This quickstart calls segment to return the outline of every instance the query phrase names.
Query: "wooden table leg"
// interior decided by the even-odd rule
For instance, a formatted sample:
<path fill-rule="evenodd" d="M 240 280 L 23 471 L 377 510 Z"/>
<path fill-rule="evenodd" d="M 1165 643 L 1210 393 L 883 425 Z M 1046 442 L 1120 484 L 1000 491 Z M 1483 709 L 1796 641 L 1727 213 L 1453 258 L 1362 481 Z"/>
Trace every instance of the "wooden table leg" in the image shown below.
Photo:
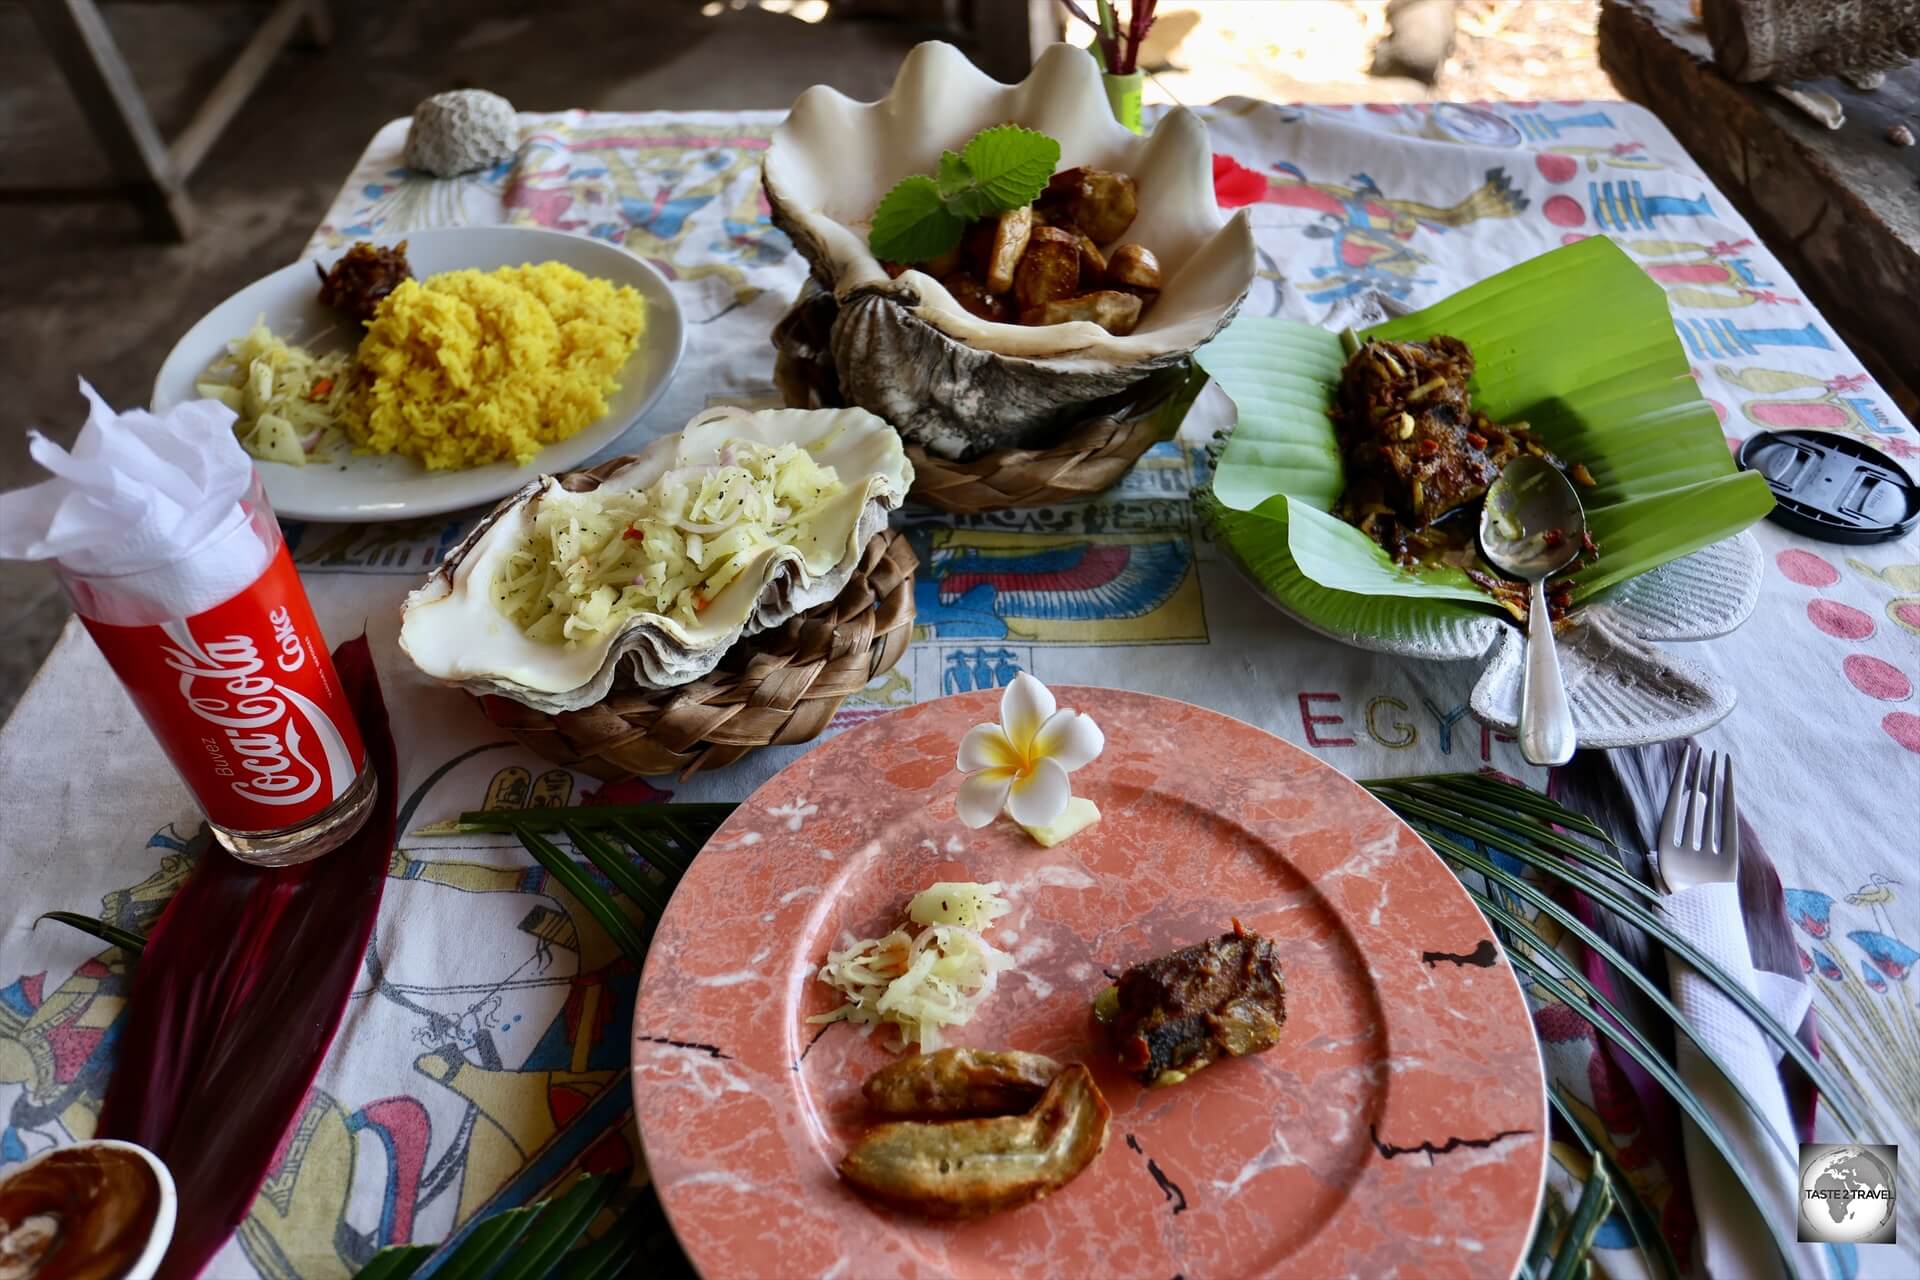
<path fill-rule="evenodd" d="M 193 210 L 182 179 L 135 83 L 93 0 L 27 0 L 27 7 L 82 108 L 119 181 L 127 187 L 152 235 L 184 241 L 192 230 Z"/>
<path fill-rule="evenodd" d="M 324 48 L 331 44 L 333 36 L 333 26 L 326 0 L 304 0 L 305 16 L 302 26 L 306 41 L 311 47 Z"/>
<path fill-rule="evenodd" d="M 316 23 L 326 24 L 326 11 L 321 0 L 279 0 L 245 45 L 229 62 L 227 69 L 196 110 L 169 148 L 172 170 L 183 182 L 199 165 L 217 139 L 241 108 L 298 29 L 304 29 L 311 39 Z"/>

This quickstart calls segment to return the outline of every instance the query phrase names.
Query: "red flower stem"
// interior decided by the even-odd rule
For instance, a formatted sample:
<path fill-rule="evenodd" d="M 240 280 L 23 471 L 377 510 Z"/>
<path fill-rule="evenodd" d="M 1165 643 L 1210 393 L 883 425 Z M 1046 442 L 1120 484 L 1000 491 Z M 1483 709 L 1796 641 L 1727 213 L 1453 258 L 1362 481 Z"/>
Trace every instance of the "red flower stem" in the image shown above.
<path fill-rule="evenodd" d="M 1132 74 L 1137 70 L 1139 50 L 1152 24 L 1157 0 L 1135 0 L 1130 13 L 1124 74 Z"/>

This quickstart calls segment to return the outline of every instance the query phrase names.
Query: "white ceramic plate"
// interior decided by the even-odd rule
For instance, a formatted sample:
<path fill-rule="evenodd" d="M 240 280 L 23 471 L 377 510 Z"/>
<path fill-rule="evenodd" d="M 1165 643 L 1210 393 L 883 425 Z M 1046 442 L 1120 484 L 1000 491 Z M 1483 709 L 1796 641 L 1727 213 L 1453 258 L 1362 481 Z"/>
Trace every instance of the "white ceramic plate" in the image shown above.
<path fill-rule="evenodd" d="M 666 388 L 683 354 L 685 324 L 666 280 L 640 258 L 616 246 L 586 237 L 531 228 L 460 227 L 373 238 L 382 245 L 407 240 L 407 257 L 417 277 L 466 268 L 482 270 L 553 261 L 640 291 L 647 304 L 646 332 L 624 368 L 607 414 L 565 441 L 546 447 L 523 468 L 505 462 L 467 470 L 430 472 L 413 460 L 398 456 L 364 456 L 344 451 L 330 461 L 299 467 L 266 461 L 257 464 L 275 511 L 283 517 L 319 521 L 370 521 L 434 515 L 496 501 L 538 474 L 570 470 L 611 446 L 649 410 Z M 275 334 L 320 353 L 347 348 L 358 339 L 350 322 L 319 304 L 314 261 L 330 267 L 337 254 L 294 263 L 249 285 L 214 308 L 178 341 L 162 366 L 152 394 L 156 413 L 195 398 L 194 381 L 232 339 L 243 336 L 261 315 Z"/>

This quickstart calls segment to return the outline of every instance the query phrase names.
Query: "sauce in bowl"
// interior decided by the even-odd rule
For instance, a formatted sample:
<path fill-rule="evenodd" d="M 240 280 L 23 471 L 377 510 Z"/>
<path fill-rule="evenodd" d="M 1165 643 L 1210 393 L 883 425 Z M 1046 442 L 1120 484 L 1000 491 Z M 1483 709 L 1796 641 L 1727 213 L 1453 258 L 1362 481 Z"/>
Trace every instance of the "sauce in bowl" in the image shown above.
<path fill-rule="evenodd" d="M 153 1168 L 138 1150 L 117 1144 L 89 1143 L 54 1149 L 0 1179 L 0 1280 L 118 1280 L 129 1275 L 145 1254 L 162 1210 L 163 1190 Z"/>

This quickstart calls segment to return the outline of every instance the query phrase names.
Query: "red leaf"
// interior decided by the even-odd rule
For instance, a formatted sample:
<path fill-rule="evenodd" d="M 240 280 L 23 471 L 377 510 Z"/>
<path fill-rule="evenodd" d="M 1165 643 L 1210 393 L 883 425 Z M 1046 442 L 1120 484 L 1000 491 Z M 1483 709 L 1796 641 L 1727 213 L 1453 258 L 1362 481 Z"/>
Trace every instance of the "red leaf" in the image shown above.
<path fill-rule="evenodd" d="M 157 1280 L 187 1280 L 196 1275 L 244 1219 L 326 1053 L 361 965 L 379 905 L 394 838 L 396 765 L 387 714 L 366 639 L 340 645 L 333 655 L 380 783 L 375 810 L 350 842 L 315 861 L 280 869 L 254 868 L 210 847 L 159 918 L 138 965 L 97 1135 L 134 1141 L 161 1156 L 176 1182 L 182 1212 Z"/>
<path fill-rule="evenodd" d="M 1264 175 L 1239 163 L 1231 157 L 1223 154 L 1213 156 L 1213 178 L 1217 203 L 1226 208 L 1238 207 L 1260 201 L 1270 185 Z"/>

